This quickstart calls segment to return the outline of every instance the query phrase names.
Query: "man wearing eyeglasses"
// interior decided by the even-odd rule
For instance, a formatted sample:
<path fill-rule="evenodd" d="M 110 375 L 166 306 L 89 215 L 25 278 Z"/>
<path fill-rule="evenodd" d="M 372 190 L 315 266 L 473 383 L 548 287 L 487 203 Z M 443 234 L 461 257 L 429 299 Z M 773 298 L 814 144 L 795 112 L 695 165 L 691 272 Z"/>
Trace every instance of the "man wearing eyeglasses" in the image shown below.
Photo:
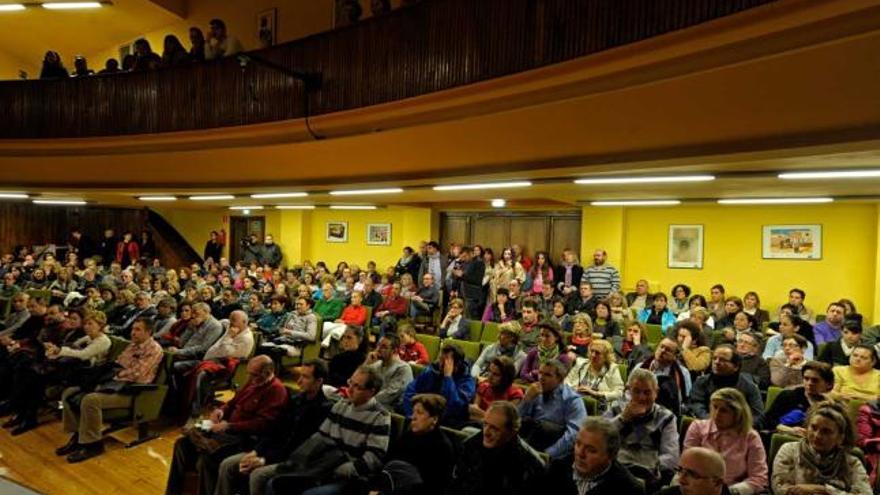
<path fill-rule="evenodd" d="M 678 485 L 665 488 L 656 495 L 727 495 L 731 493 L 723 481 L 725 474 L 725 465 L 724 460 L 719 453 L 703 447 L 694 447 L 685 450 L 679 461 L 679 465 L 676 469 Z"/>
<path fill-rule="evenodd" d="M 408 363 L 401 360 L 397 351 L 400 345 L 400 340 L 396 333 L 388 333 L 379 339 L 375 350 L 369 354 L 365 364 L 376 370 L 381 377 L 383 384 L 382 388 L 375 397 L 376 401 L 390 411 L 396 410 L 402 403 L 403 393 L 407 386 L 413 379 L 412 370 Z"/>
<path fill-rule="evenodd" d="M 721 344 L 713 351 L 713 355 L 710 374 L 699 377 L 694 384 L 688 407 L 690 414 L 698 418 L 704 419 L 709 417 L 710 396 L 718 389 L 728 387 L 737 388 L 742 392 L 749 404 L 753 417 L 753 424 L 758 429 L 762 423 L 764 412 L 760 392 L 752 379 L 740 373 L 741 367 L 741 358 L 730 344 Z"/>

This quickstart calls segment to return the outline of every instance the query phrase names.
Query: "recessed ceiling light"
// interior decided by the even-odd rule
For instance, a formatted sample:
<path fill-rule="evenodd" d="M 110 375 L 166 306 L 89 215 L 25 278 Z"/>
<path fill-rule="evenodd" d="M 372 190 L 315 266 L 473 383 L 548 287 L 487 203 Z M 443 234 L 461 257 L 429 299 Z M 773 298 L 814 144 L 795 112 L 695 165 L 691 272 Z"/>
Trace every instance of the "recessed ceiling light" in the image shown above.
<path fill-rule="evenodd" d="M 590 203 L 593 206 L 666 206 L 677 205 L 682 202 L 679 200 L 610 200 L 606 201 L 594 201 Z"/>
<path fill-rule="evenodd" d="M 222 194 L 212 195 L 190 196 L 189 198 L 190 200 L 201 201 L 226 200 L 236 199 L 234 195 Z"/>
<path fill-rule="evenodd" d="M 749 198 L 727 199 L 719 199 L 717 204 L 728 205 L 759 205 L 782 204 L 817 204 L 833 202 L 833 198 L 827 197 L 805 197 L 801 198 Z"/>
<path fill-rule="evenodd" d="M 228 208 L 231 210 L 261 210 L 265 207 L 261 206 L 257 205 L 258 206 L 232 206 Z"/>
<path fill-rule="evenodd" d="M 624 184 L 670 183 L 693 182 L 698 182 L 711 181 L 716 178 L 712 175 L 684 175 L 680 176 L 652 176 L 630 177 L 607 177 L 575 179 L 574 183 L 582 185 Z"/>
<path fill-rule="evenodd" d="M 331 205 L 329 209 L 340 210 L 374 210 L 378 208 L 375 206 L 367 205 Z"/>
<path fill-rule="evenodd" d="M 315 205 L 277 205 L 275 209 L 290 210 L 311 210 L 315 209 Z"/>
<path fill-rule="evenodd" d="M 155 196 L 142 196 L 138 197 L 139 200 L 144 201 L 166 202 L 171 201 L 175 201 L 178 199 L 174 196 L 162 195 L 157 195 Z"/>
<path fill-rule="evenodd" d="M 103 6 L 101 2 L 51 2 L 47 3 L 43 3 L 40 5 L 44 8 L 52 10 L 64 10 L 87 9 L 101 8 Z"/>
<path fill-rule="evenodd" d="M 0 192 L 0 199 L 28 199 L 29 195 L 25 193 L 9 192 Z"/>
<path fill-rule="evenodd" d="M 21 4 L 3 4 L 1 5 L 0 6 L 0 12 L 19 11 L 25 10 L 25 6 Z"/>
<path fill-rule="evenodd" d="M 492 199 L 491 202 L 491 206 L 497 208 L 504 208 L 506 205 L 506 201 L 503 199 Z"/>
<path fill-rule="evenodd" d="M 347 190 L 340 190 L 330 191 L 329 195 L 336 196 L 360 195 L 377 194 L 391 194 L 404 192 L 402 188 L 379 188 L 377 189 Z"/>
<path fill-rule="evenodd" d="M 468 184 L 439 185 L 433 187 L 433 190 L 438 191 L 474 190 L 477 189 L 489 189 L 512 188 L 528 187 L 532 185 L 532 182 L 528 181 L 516 181 L 514 182 L 480 183 Z"/>
<path fill-rule="evenodd" d="M 256 199 L 288 198 L 303 197 L 309 196 L 307 192 L 288 192 L 284 193 L 266 193 L 254 194 L 250 195 L 251 198 Z"/>
<path fill-rule="evenodd" d="M 65 200 L 61 199 L 56 200 L 44 199 L 36 199 L 32 201 L 34 204 L 47 205 L 84 205 L 88 203 L 84 200 L 76 199 Z"/>
<path fill-rule="evenodd" d="M 804 179 L 842 179 L 865 178 L 873 178 L 880 177 L 880 169 L 866 169 L 864 170 L 851 170 L 829 171 L 786 172 L 778 174 L 778 178 L 791 180 Z"/>

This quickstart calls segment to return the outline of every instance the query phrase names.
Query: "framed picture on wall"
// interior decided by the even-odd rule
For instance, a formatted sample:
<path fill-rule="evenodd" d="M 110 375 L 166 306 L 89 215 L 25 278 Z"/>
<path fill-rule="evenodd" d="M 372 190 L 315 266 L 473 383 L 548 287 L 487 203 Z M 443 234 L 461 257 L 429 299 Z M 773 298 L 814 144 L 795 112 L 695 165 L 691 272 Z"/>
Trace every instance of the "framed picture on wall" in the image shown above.
<path fill-rule="evenodd" d="M 326 241 L 329 242 L 344 243 L 348 242 L 348 222 L 338 221 L 340 222 L 326 222 Z"/>
<path fill-rule="evenodd" d="M 273 46 L 277 43 L 277 8 L 272 8 L 260 12 L 257 16 L 257 37 L 260 44 L 260 48 L 265 48 Z"/>
<path fill-rule="evenodd" d="M 762 235 L 762 258 L 767 259 L 783 259 L 816 260 L 822 259 L 822 225 L 764 225 Z"/>
<path fill-rule="evenodd" d="M 669 225 L 668 240 L 668 268 L 676 268 L 702 269 L 703 265 L 703 225 Z"/>
<path fill-rule="evenodd" d="M 391 223 L 372 223 L 367 225 L 367 245 L 384 245 L 386 246 L 391 245 Z"/>

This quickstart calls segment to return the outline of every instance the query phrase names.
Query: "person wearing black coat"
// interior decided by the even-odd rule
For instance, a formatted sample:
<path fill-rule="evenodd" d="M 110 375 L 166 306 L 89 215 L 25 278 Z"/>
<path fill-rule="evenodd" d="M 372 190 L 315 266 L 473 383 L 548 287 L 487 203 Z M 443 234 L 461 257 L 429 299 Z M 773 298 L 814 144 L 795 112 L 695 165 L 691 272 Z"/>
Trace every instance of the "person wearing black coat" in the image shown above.
<path fill-rule="evenodd" d="M 219 233 L 216 231 L 210 231 L 210 239 L 206 243 L 203 253 L 203 259 L 206 260 L 210 258 L 216 263 L 219 263 L 219 261 L 222 256 L 223 245 L 219 239 Z"/>
<path fill-rule="evenodd" d="M 398 261 L 395 267 L 395 275 L 399 278 L 404 273 L 410 273 L 414 280 L 418 280 L 422 261 L 421 257 L 413 251 L 415 250 L 408 246 L 403 248 L 403 256 Z"/>
<path fill-rule="evenodd" d="M 460 293 L 465 301 L 469 318 L 475 320 L 481 320 L 483 309 L 483 299 L 482 282 L 485 272 L 485 265 L 482 259 L 473 258 L 473 250 L 469 247 L 463 247 L 460 254 L 461 268 L 453 270 L 457 281 L 460 285 Z"/>

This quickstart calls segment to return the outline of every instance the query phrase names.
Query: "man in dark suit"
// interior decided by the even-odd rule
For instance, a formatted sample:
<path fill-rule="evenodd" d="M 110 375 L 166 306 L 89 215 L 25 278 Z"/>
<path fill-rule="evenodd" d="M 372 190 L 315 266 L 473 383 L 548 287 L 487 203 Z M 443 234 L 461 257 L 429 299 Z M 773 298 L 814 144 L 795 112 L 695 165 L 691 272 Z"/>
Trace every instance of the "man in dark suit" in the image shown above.
<path fill-rule="evenodd" d="M 418 278 L 422 280 L 426 273 L 430 273 L 433 277 L 435 287 L 439 290 L 442 288 L 443 282 L 446 278 L 446 270 L 449 263 L 447 256 L 441 253 L 439 245 L 436 241 L 430 241 L 426 246 L 426 255 L 422 257 L 421 263 L 418 274 Z"/>
<path fill-rule="evenodd" d="M 466 246 L 461 248 L 461 254 L 459 255 L 460 267 L 453 270 L 453 275 L 460 288 L 459 293 L 465 302 L 468 315 L 470 319 L 480 320 L 483 312 L 483 298 L 482 283 L 485 271 L 485 265 L 482 259 L 473 257 L 473 251 L 471 247 Z"/>
<path fill-rule="evenodd" d="M 573 454 L 554 462 L 551 466 L 549 480 L 556 485 L 550 492 L 566 495 L 575 494 L 593 494 L 616 493 L 623 495 L 640 495 L 645 493 L 643 483 L 635 478 L 627 469 L 616 460 L 621 441 L 617 428 L 607 419 L 600 417 L 587 417 L 577 435 Z"/>

